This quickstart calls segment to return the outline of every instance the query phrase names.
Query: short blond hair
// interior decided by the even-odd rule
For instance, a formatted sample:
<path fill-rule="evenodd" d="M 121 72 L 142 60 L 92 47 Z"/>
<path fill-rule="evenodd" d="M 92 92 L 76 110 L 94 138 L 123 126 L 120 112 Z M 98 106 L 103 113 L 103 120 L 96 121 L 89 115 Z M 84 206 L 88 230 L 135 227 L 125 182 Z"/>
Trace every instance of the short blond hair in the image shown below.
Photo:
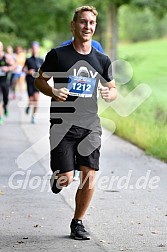
<path fill-rule="evenodd" d="M 85 11 L 89 11 L 92 12 L 96 17 L 98 14 L 98 13 L 95 7 L 91 6 L 83 6 L 76 8 L 75 11 L 73 18 L 73 22 L 74 20 L 76 23 L 78 16 L 78 14 L 79 14 Z"/>

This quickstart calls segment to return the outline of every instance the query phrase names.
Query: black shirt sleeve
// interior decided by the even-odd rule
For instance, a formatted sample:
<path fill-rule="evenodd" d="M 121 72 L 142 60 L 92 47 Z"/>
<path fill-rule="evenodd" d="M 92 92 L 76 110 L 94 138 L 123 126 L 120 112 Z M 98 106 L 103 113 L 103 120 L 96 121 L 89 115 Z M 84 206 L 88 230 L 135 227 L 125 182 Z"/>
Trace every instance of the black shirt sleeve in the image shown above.
<path fill-rule="evenodd" d="M 104 67 L 103 75 L 101 76 L 104 78 L 101 78 L 101 83 L 104 84 L 107 82 L 111 82 L 109 81 L 113 80 L 112 69 L 112 65 L 111 61 L 107 55 L 107 59 L 105 64 Z"/>
<path fill-rule="evenodd" d="M 55 49 L 53 49 L 49 52 L 48 52 L 42 65 L 40 68 L 43 72 L 46 72 L 49 76 L 49 72 L 54 72 L 56 71 L 56 67 L 58 64 L 58 59 L 57 54 Z"/>

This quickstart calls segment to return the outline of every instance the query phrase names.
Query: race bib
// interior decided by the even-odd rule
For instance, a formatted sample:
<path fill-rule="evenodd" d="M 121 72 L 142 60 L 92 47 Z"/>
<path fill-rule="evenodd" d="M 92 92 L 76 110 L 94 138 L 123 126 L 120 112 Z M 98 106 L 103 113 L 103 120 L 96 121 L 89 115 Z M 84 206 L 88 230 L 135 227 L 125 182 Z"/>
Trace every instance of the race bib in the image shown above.
<path fill-rule="evenodd" d="M 71 96 L 88 97 L 92 97 L 93 92 L 95 87 L 96 81 L 96 79 L 95 78 L 91 78 L 79 76 L 71 76 L 70 74 L 68 85 L 69 93 Z"/>

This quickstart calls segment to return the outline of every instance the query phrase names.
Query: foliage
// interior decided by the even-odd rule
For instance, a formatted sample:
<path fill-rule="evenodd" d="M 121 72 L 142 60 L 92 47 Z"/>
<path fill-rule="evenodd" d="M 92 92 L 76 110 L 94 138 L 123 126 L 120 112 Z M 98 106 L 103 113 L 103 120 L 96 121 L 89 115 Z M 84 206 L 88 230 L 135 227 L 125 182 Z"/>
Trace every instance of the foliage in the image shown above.
<path fill-rule="evenodd" d="M 10 33 L 16 31 L 16 26 L 11 20 L 8 16 L 4 15 L 2 17 L 1 15 L 0 22 L 1 32 L 5 32 Z"/>
<path fill-rule="evenodd" d="M 16 25 L 17 29 L 15 32 L 18 37 L 26 39 L 28 43 L 33 40 L 41 40 L 46 34 L 49 28 L 53 30 L 53 23 L 52 19 L 53 19 L 52 15 L 50 15 L 51 8 L 49 1 L 44 0 L 42 1 L 38 0 L 29 2 L 30 1 L 25 0 L 19 1 L 20 0 L 16 0 L 12 1 L 6 1 L 6 11 L 13 22 Z"/>
<path fill-rule="evenodd" d="M 60 1 L 54 0 L 37 0 L 33 1 L 25 0 L 0 0 L 0 38 L 6 43 L 7 36 L 10 43 L 19 43 L 24 44 L 28 47 L 32 40 L 38 40 L 41 42 L 45 40 L 52 40 L 57 47 L 63 40 L 69 39 L 71 36 L 70 27 L 70 23 L 74 9 L 79 6 L 84 5 L 92 5 L 96 7 L 99 12 L 98 19 L 97 30 L 95 34 L 95 39 L 99 40 L 104 46 L 106 41 L 111 45 L 111 34 L 113 39 L 117 36 L 117 32 L 115 28 L 115 34 L 111 29 L 111 27 L 116 20 L 109 26 L 109 18 L 111 16 L 112 7 L 115 6 L 118 10 L 125 4 L 133 6 L 133 8 L 142 8 L 143 16 L 138 12 L 134 11 L 138 14 L 138 18 L 141 24 L 143 28 L 142 19 L 148 21 L 150 28 L 150 33 L 155 33 L 155 27 L 151 26 L 151 22 L 155 23 L 155 19 L 158 23 L 159 20 L 152 17 L 150 10 L 154 12 L 159 16 L 164 15 L 166 6 L 167 8 L 167 2 L 162 0 L 112 0 L 79 0 L 64 0 Z M 140 34 L 139 38 L 142 39 L 146 37 L 148 38 L 151 36 L 147 32 L 148 28 L 144 27 L 143 34 Z M 131 15 L 131 23 L 128 29 L 131 31 L 134 24 L 136 25 L 133 20 L 134 19 Z M 161 23 L 159 30 L 162 34 L 166 23 Z M 130 16 L 134 9 L 128 9 L 128 16 Z M 137 35 L 134 35 L 133 41 L 136 40 Z M 143 10 L 147 5 L 147 10 Z"/>
<path fill-rule="evenodd" d="M 19 38 L 14 34 L 16 33 L 4 33 L 0 32 L 0 40 L 3 41 L 5 49 L 8 45 L 11 45 L 15 47 L 17 45 L 21 45 L 19 46 L 26 47 L 27 45 L 27 41 L 25 39 Z"/>
<path fill-rule="evenodd" d="M 125 93 L 125 89 L 128 89 L 128 91 L 141 83 L 145 83 L 149 85 L 152 90 L 151 96 L 128 117 L 122 117 L 112 110 L 108 111 L 108 110 L 102 115 L 113 120 L 116 124 L 116 134 L 122 137 L 135 144 L 146 151 L 148 153 L 163 160 L 167 161 L 167 110 L 166 95 L 167 89 L 166 82 L 167 78 L 166 65 L 166 60 L 167 56 L 166 49 L 166 39 L 159 40 L 155 40 L 130 44 L 119 44 L 119 57 L 128 61 L 132 65 L 134 74 L 132 82 L 133 82 L 133 87 L 129 88 L 130 83 L 119 87 L 119 91 L 122 95 Z M 105 126 L 109 127 L 108 125 Z"/>
<path fill-rule="evenodd" d="M 164 36 L 167 32 L 167 28 L 165 24 L 166 16 L 161 20 L 159 20 L 157 16 L 147 7 L 141 10 L 142 9 L 135 8 L 131 6 L 125 5 L 120 8 L 119 13 L 119 31 L 120 39 L 135 42 L 139 41 L 144 40 L 152 39 Z"/>
<path fill-rule="evenodd" d="M 151 11 L 152 10 L 159 18 L 162 18 L 166 13 L 167 5 L 167 1 L 161 0 L 156 1 L 158 0 L 132 0 L 132 4 L 139 7 L 140 8 L 149 7 Z"/>

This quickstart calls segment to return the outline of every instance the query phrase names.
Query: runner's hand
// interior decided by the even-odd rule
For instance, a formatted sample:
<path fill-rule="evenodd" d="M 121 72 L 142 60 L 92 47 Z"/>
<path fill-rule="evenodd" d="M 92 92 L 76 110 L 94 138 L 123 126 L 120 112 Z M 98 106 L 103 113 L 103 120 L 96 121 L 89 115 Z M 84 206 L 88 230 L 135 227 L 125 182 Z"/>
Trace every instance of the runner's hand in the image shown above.
<path fill-rule="evenodd" d="M 1 68 L 3 72 L 8 72 L 9 71 L 9 67 L 7 66 L 2 66 Z"/>
<path fill-rule="evenodd" d="M 69 94 L 69 90 L 66 88 L 62 88 L 58 89 L 52 88 L 52 92 L 55 97 L 54 98 L 56 97 L 56 100 L 61 101 L 65 101 L 67 98 Z"/>
<path fill-rule="evenodd" d="M 102 86 L 99 88 L 100 92 L 100 93 L 103 99 L 106 100 L 110 99 L 110 89 L 107 87 Z"/>
<path fill-rule="evenodd" d="M 35 73 L 35 69 L 29 69 L 28 72 L 28 74 L 33 75 Z"/>

